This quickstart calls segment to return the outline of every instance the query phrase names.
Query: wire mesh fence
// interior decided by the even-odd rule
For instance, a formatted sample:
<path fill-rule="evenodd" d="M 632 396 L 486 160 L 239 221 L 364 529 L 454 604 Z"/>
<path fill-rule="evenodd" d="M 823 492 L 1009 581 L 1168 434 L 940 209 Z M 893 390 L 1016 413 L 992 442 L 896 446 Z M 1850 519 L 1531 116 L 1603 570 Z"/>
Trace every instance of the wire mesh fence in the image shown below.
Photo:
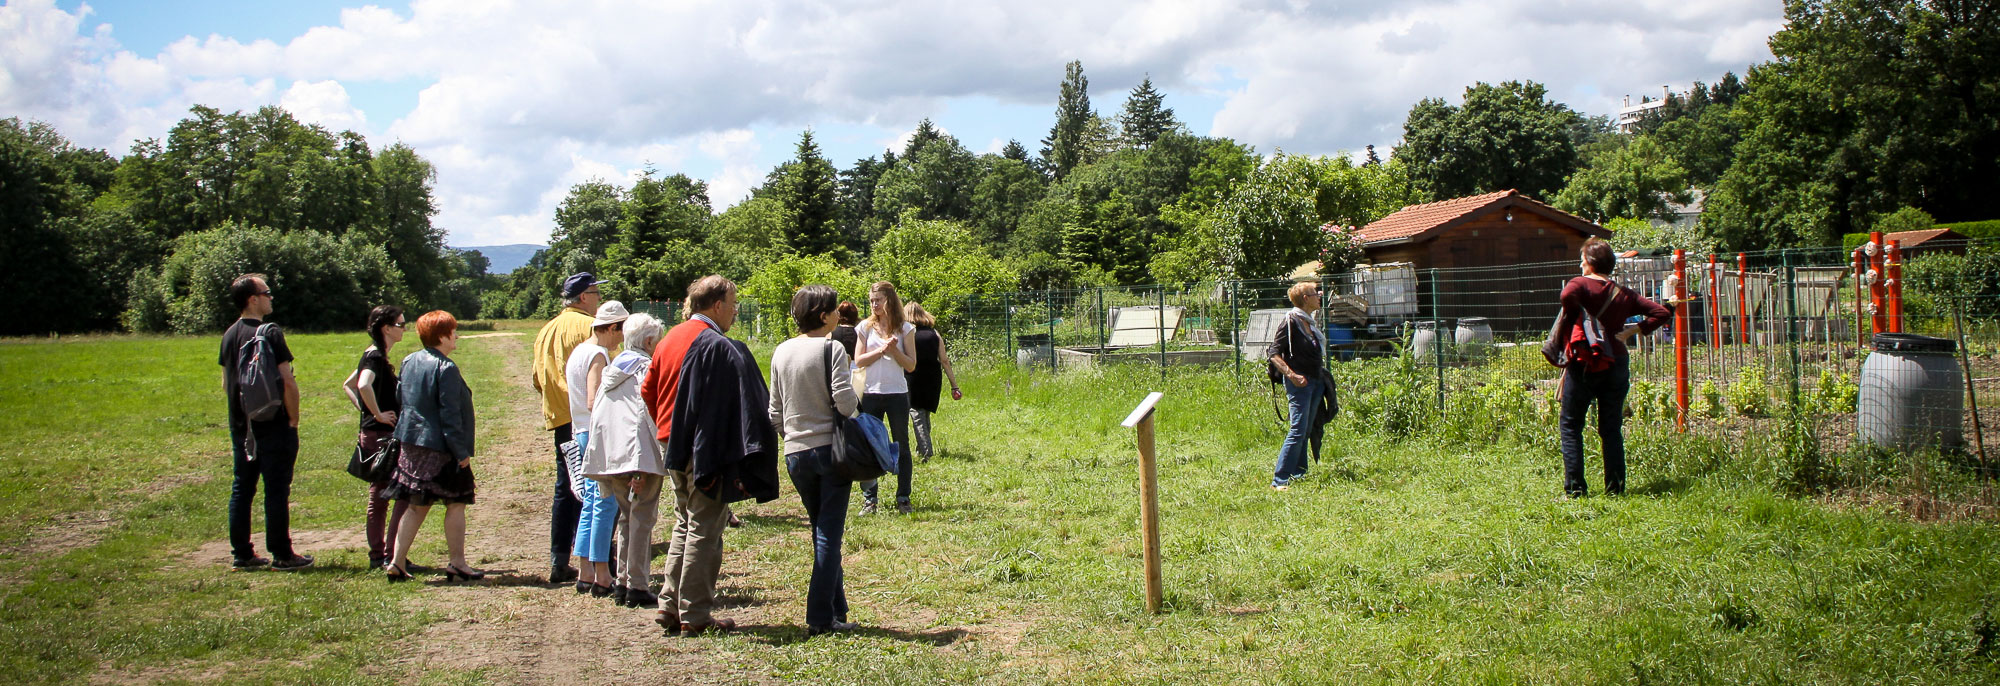
<path fill-rule="evenodd" d="M 1675 308 L 1670 324 L 1630 340 L 1627 422 L 1640 441 L 1701 439 L 1725 453 L 1759 449 L 1773 456 L 1770 478 L 1814 490 L 1894 485 L 1949 501 L 1966 501 L 1974 489 L 1990 504 L 1991 453 L 2000 434 L 2000 242 L 1924 245 L 1920 255 L 1902 255 L 1890 250 L 1803 249 L 1729 254 L 1626 256 L 1612 275 L 1622 286 Z M 1551 449 L 1560 371 L 1545 363 L 1539 349 L 1560 309 L 1559 293 L 1580 271 L 1576 260 L 1461 269 L 1420 269 L 1408 264 L 1375 265 L 1321 279 L 1324 306 L 1315 316 L 1346 403 L 1386 431 L 1481 441 L 1514 430 L 1522 441 Z M 1234 375 L 1246 384 L 1264 382 L 1266 353 L 1296 280 L 1279 279 L 976 294 L 951 303 L 929 302 L 954 359 L 975 359 L 1055 374 L 1114 365 L 1134 365 Z M 738 319 L 742 337 L 774 340 L 793 334 L 783 305 L 742 299 Z M 637 303 L 632 308 L 679 322 L 678 303 Z M 1669 275 L 1680 275 L 1678 288 L 1668 293 Z"/>

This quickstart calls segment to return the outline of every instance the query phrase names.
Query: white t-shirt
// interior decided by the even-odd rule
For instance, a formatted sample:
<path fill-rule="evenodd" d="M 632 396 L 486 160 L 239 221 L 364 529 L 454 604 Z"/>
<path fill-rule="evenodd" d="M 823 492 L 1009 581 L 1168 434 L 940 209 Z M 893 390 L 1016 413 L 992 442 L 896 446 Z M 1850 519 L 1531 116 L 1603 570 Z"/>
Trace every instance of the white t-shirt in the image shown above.
<path fill-rule="evenodd" d="M 865 368 L 865 394 L 896 394 L 909 392 L 904 370 L 892 357 L 885 354 Z M 886 339 L 877 336 L 872 321 L 863 321 L 857 328 L 856 358 L 886 346 Z M 900 346 L 905 355 L 914 359 L 914 335 L 917 327 L 906 321 L 902 327 L 899 339 Z"/>
<path fill-rule="evenodd" d="M 587 401 L 588 370 L 594 358 L 605 358 L 608 364 L 609 358 L 607 349 L 587 340 L 579 345 L 572 351 L 565 364 L 565 378 L 568 388 L 569 403 L 573 431 L 587 431 L 590 424 L 590 414 Z"/>

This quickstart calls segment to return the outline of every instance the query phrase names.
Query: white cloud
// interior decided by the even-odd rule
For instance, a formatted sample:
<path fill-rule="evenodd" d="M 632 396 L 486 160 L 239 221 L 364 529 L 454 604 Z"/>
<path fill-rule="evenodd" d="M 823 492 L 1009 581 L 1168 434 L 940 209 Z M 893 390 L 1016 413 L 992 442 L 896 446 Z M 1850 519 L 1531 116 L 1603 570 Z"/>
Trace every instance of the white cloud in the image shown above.
<path fill-rule="evenodd" d="M 1536 0 L 1415 0 L 1397 3 L 1316 3 L 1269 0 L 1164 0 L 1118 3 L 1030 0 L 1002 3 L 942 3 L 902 0 L 857 4 L 820 0 L 657 3 L 496 3 L 489 0 L 415 0 L 404 12 L 369 6 L 341 10 L 338 25 L 315 27 L 293 37 L 189 36 L 148 57 L 123 51 L 87 7 L 67 13 L 48 0 L 16 0 L 0 8 L 0 110 L 51 122 L 77 142 L 122 151 L 133 139 L 159 137 L 196 102 L 228 111 L 278 103 L 331 128 L 374 128 L 376 146 L 407 142 L 437 165 L 440 223 L 461 244 L 543 240 L 567 186 L 592 175 L 628 175 L 650 161 L 665 173 L 701 168 L 718 209 L 740 199 L 763 178 L 763 147 L 754 132 L 839 124 L 899 130 L 958 101 L 1051 105 L 1066 61 L 1083 60 L 1101 112 L 1112 113 L 1143 73 L 1170 95 L 1204 98 L 1213 120 L 1188 122 L 1195 131 L 1235 137 L 1262 150 L 1326 153 L 1373 143 L 1385 150 L 1400 137 L 1403 115 L 1419 97 L 1456 97 L 1474 81 L 1534 79 L 1550 85 L 1551 95 L 1587 112 L 1608 113 L 1622 95 L 1719 75 L 1769 57 L 1763 40 L 1780 25 L 1780 5 L 1729 0 L 1653 0 L 1549 3 Z M 348 96 L 359 83 L 425 83 L 410 112 L 362 112 Z M 1036 140 L 1049 121 L 1020 121 L 1014 137 Z"/>

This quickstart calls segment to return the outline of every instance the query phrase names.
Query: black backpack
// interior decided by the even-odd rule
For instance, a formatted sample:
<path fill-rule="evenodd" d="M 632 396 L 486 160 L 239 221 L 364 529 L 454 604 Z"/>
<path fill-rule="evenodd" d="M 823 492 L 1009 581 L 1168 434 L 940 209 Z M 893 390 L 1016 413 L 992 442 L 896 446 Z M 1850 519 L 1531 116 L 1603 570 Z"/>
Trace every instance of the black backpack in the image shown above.
<path fill-rule="evenodd" d="M 273 324 L 265 323 L 256 328 L 254 335 L 240 345 L 238 357 L 235 362 L 236 384 L 234 391 L 238 395 L 239 406 L 250 421 L 259 422 L 275 419 L 285 410 L 283 381 L 278 370 L 274 352 L 268 337 Z"/>

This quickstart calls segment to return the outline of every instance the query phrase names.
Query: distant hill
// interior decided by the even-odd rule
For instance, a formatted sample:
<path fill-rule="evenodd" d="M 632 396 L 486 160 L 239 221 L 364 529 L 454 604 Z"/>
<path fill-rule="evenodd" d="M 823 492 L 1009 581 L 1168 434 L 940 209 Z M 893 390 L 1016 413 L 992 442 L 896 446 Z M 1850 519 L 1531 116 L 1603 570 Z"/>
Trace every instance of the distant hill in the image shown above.
<path fill-rule="evenodd" d="M 510 244 L 512 245 L 454 247 L 454 249 L 472 251 L 477 250 L 490 261 L 489 273 L 501 275 L 507 274 L 528 263 L 536 252 L 545 248 L 546 246 L 534 244 Z"/>

